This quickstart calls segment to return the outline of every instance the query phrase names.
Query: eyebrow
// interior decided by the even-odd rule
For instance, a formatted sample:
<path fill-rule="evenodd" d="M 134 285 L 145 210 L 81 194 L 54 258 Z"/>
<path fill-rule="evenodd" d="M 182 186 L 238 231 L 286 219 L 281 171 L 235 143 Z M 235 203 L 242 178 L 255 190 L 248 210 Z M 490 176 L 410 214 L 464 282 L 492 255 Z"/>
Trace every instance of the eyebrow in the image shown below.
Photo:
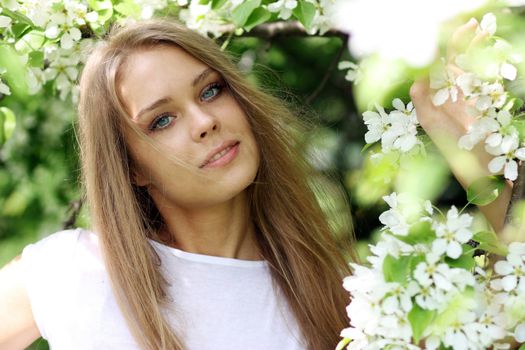
<path fill-rule="evenodd" d="M 164 97 L 157 100 L 148 106 L 139 111 L 135 117 L 136 120 L 140 119 L 142 115 L 159 107 L 162 105 L 166 104 L 173 101 L 174 100 L 170 97 Z M 198 84 L 214 71 L 215 70 L 210 67 L 208 67 L 195 77 L 191 84 L 192 87 L 194 87 Z"/>

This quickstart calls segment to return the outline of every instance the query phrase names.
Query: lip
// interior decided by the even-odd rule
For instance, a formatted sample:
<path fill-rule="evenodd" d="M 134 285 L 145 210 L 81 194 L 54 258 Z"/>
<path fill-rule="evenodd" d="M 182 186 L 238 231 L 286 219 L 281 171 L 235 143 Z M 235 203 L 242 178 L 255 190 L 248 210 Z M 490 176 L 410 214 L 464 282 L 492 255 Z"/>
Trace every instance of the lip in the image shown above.
<path fill-rule="evenodd" d="M 205 161 L 198 168 L 208 168 L 219 167 L 227 164 L 234 159 L 238 152 L 240 142 L 235 140 L 231 140 L 229 141 L 225 141 L 220 145 L 209 152 L 207 156 Z M 215 160 L 211 161 L 212 158 L 217 154 L 227 149 L 230 148 L 230 150 L 219 158 Z"/>

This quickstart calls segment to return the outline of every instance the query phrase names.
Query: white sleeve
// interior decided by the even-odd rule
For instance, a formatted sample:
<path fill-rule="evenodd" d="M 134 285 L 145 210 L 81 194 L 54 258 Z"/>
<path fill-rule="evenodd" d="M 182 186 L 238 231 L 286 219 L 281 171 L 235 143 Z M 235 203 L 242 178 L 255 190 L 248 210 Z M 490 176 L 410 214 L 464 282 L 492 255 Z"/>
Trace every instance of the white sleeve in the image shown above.
<path fill-rule="evenodd" d="M 77 229 L 58 232 L 25 247 L 22 253 L 22 272 L 34 319 L 42 337 L 48 340 L 52 339 L 54 330 L 59 329 L 64 320 L 63 316 L 67 313 L 68 290 L 70 290 L 71 276 L 71 267 L 73 263 L 77 244 L 81 230 Z"/>

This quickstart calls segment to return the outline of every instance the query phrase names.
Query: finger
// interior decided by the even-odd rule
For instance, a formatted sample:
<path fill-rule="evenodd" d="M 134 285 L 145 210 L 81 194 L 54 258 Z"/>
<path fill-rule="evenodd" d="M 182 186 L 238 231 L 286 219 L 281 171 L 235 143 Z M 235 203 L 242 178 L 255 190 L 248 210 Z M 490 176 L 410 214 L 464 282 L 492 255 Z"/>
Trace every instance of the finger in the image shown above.
<path fill-rule="evenodd" d="M 467 49 L 467 51 L 470 51 L 479 47 L 483 44 L 490 35 L 487 31 L 479 31 L 481 32 L 477 33 L 470 43 Z"/>
<path fill-rule="evenodd" d="M 410 96 L 412 100 L 419 100 L 429 95 L 430 91 L 428 78 L 424 78 L 426 79 L 420 79 L 414 82 L 411 87 L 410 90 Z"/>
<path fill-rule="evenodd" d="M 460 27 L 453 33 L 448 45 L 447 50 L 447 61 L 452 62 L 458 54 L 464 51 L 471 41 L 474 36 L 475 38 L 475 32 L 478 27 L 478 23 L 475 18 L 471 18 L 468 22 Z"/>

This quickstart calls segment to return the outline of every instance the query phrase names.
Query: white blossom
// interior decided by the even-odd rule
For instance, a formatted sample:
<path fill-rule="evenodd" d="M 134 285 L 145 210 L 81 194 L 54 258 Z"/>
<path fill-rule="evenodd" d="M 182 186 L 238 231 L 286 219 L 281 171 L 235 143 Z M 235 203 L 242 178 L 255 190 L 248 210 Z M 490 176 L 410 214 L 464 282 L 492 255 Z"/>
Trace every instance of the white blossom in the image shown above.
<path fill-rule="evenodd" d="M 489 146 L 493 148 L 500 146 L 503 143 L 510 142 L 508 138 L 514 137 L 518 132 L 515 127 L 511 126 L 512 116 L 508 110 L 501 110 L 496 113 L 496 119 L 500 126 L 497 132 L 492 133 L 486 138 L 485 143 Z"/>
<path fill-rule="evenodd" d="M 477 144 L 481 141 L 487 138 L 489 135 L 498 131 L 501 129 L 501 125 L 494 116 L 498 114 L 494 108 L 490 108 L 483 112 L 483 115 L 481 116 L 471 124 L 466 134 L 460 137 L 458 141 L 458 146 L 463 149 L 470 150 Z"/>
<path fill-rule="evenodd" d="M 400 255 L 414 252 L 414 246 L 413 246 L 401 241 L 395 237 L 391 235 L 387 234 L 383 234 L 382 239 L 375 245 L 369 245 L 370 250 L 372 255 L 366 258 L 371 263 L 373 267 L 377 269 L 381 269 L 383 264 L 384 258 L 389 255 L 397 259 Z"/>
<path fill-rule="evenodd" d="M 474 98 L 479 96 L 481 92 L 481 88 L 482 82 L 474 73 L 463 73 L 456 78 L 456 82 L 457 86 L 461 89 L 463 94 L 466 99 Z"/>
<path fill-rule="evenodd" d="M 476 334 L 468 330 L 475 323 L 476 317 L 475 313 L 471 311 L 464 311 L 459 313 L 456 321 L 450 327 L 446 329 L 445 334 L 443 338 L 443 344 L 456 350 L 460 350 L 477 349 L 477 341 Z"/>
<path fill-rule="evenodd" d="M 6 28 L 10 26 L 12 21 L 11 18 L 6 16 L 0 15 L 0 28 Z M 0 14 L 2 9 L 0 6 Z"/>
<path fill-rule="evenodd" d="M 506 93 L 503 86 L 500 82 L 490 83 L 487 82 L 482 84 L 480 93 L 478 98 L 476 102 L 476 108 L 481 111 L 487 110 L 492 107 L 497 108 L 502 108 L 506 101 Z"/>
<path fill-rule="evenodd" d="M 452 71 L 445 66 L 441 65 L 431 71 L 430 76 L 430 88 L 437 90 L 433 97 L 432 96 L 432 101 L 435 106 L 439 106 L 445 103 L 449 98 L 453 102 L 457 102 L 458 93 L 458 89 L 456 85 L 456 79 Z"/>
<path fill-rule="evenodd" d="M 370 111 L 365 111 L 363 114 L 364 124 L 368 127 L 368 131 L 365 135 L 365 139 L 366 143 L 372 143 L 377 141 L 383 138 L 383 134 L 387 131 L 390 125 L 390 118 L 382 106 L 376 104 L 376 108 L 378 112 Z M 391 142 L 385 142 L 385 144 L 389 143 L 393 143 L 393 139 Z M 385 139 L 390 139 L 390 137 L 385 137 Z"/>
<path fill-rule="evenodd" d="M 493 36 L 495 33 L 497 29 L 496 18 L 494 14 L 492 13 L 488 13 L 483 16 L 483 17 L 480 23 L 479 28 L 477 28 L 477 33 L 479 33 L 483 31 L 487 32 L 489 35 Z"/>
<path fill-rule="evenodd" d="M 421 144 L 417 137 L 417 127 L 419 124 L 416 113 L 412 103 L 408 103 L 406 107 L 401 100 L 397 98 L 393 100 L 394 111 L 386 113 L 383 107 L 376 104 L 376 108 L 378 112 L 371 111 L 367 111 L 363 113 L 364 124 L 368 126 L 368 131 L 365 135 L 365 142 L 372 143 L 381 140 L 382 152 L 388 152 L 392 150 L 397 150 L 406 153 L 413 149 L 416 145 Z"/>
<path fill-rule="evenodd" d="M 506 260 L 495 262 L 494 269 L 497 274 L 501 276 L 501 286 L 504 291 L 508 292 L 517 289 L 522 292 L 525 292 L 525 243 L 520 243 L 514 242 L 509 245 L 509 253 Z"/>
<path fill-rule="evenodd" d="M 290 18 L 292 14 L 292 10 L 296 8 L 298 4 L 297 0 L 278 0 L 278 1 L 271 3 L 267 5 L 268 11 L 273 12 L 277 12 L 279 13 L 278 17 L 284 20 L 286 20 Z"/>
<path fill-rule="evenodd" d="M 353 82 L 356 84 L 361 80 L 362 73 L 361 71 L 361 67 L 357 64 L 353 62 L 349 61 L 340 61 L 338 65 L 338 69 L 341 70 L 347 70 L 345 77 L 345 80 Z"/>
<path fill-rule="evenodd" d="M 382 213 L 379 218 L 380 222 L 385 226 L 382 230 L 387 230 L 396 235 L 403 236 L 407 235 L 409 229 L 412 225 L 421 221 L 428 221 L 428 216 L 423 214 L 430 214 L 431 216 L 432 210 L 431 205 L 427 202 L 414 197 L 406 193 L 399 193 L 394 192 L 389 195 L 383 197 L 383 200 L 389 205 L 390 209 Z"/>
<path fill-rule="evenodd" d="M 444 223 L 436 223 L 434 226 L 437 238 L 432 245 L 432 251 L 439 255 L 444 253 L 451 258 L 456 259 L 462 254 L 462 248 L 461 244 L 465 244 L 471 239 L 473 235 L 470 229 L 473 217 L 467 214 L 459 214 L 457 209 L 453 205 L 447 214 L 447 221 Z"/>
<path fill-rule="evenodd" d="M 491 160 L 488 165 L 489 170 L 493 173 L 499 173 L 503 168 L 505 178 L 514 181 L 517 177 L 517 171 L 518 165 L 515 159 L 525 160 L 525 148 L 519 148 L 519 139 L 517 134 L 512 134 L 503 138 L 500 144 L 496 147 L 492 147 L 486 143 L 485 147 L 486 151 L 491 154 L 497 156 Z"/>
<path fill-rule="evenodd" d="M 525 323 L 521 323 L 516 327 L 514 332 L 514 336 L 517 342 L 521 343 L 525 343 Z"/>

